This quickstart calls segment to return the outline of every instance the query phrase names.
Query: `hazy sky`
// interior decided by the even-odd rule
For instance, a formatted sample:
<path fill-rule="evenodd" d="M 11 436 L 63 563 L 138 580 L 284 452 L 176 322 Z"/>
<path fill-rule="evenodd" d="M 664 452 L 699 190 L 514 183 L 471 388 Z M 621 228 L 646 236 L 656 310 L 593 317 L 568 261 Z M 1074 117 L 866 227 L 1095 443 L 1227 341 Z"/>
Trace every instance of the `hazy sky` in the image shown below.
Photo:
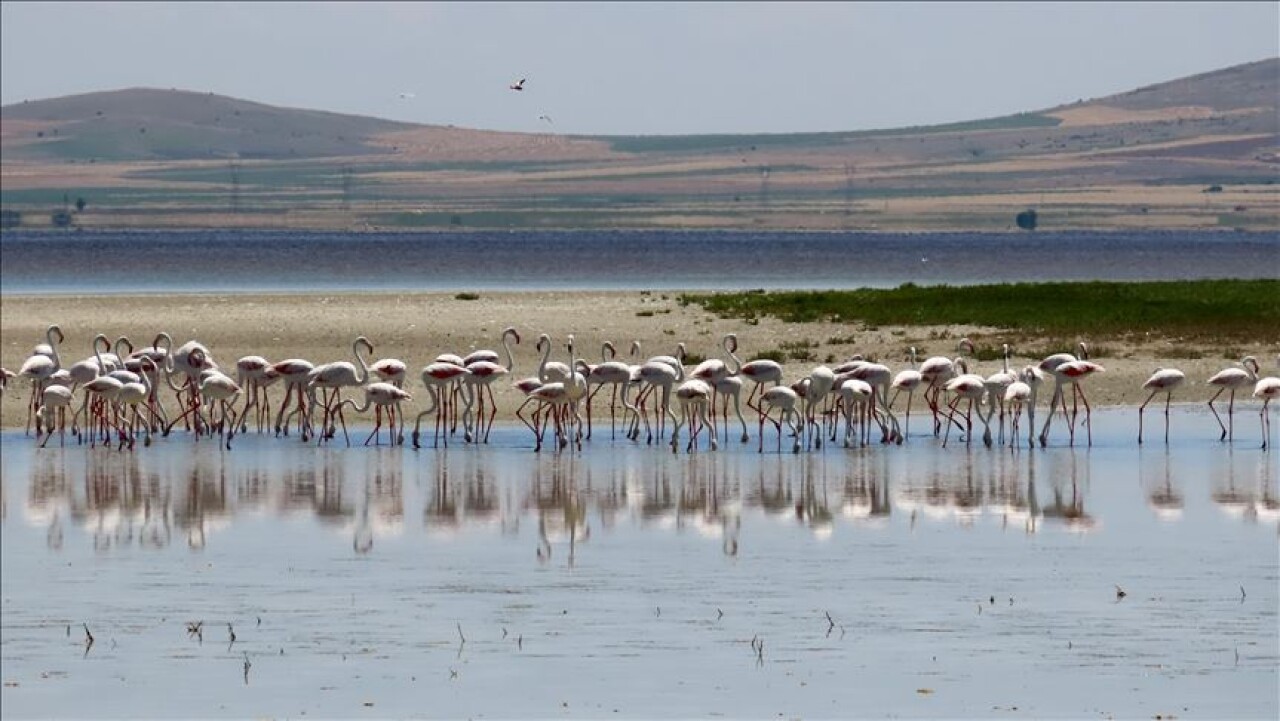
<path fill-rule="evenodd" d="M 990 117 L 1095 97 L 1280 54 L 1280 2 L 1238 3 L 613 3 L 136 3 L 2 2 L 0 6 L 0 103 L 135 86 L 208 91 L 271 104 L 477 128 L 612 134 L 823 131 L 894 127 Z M 509 83 L 527 76 L 525 92 L 509 91 Z"/>

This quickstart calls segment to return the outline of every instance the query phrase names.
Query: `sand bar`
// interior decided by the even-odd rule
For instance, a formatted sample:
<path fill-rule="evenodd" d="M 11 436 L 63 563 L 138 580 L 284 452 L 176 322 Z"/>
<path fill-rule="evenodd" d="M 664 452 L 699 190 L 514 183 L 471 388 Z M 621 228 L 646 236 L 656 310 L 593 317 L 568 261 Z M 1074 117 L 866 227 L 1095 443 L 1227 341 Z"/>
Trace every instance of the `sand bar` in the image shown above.
<path fill-rule="evenodd" d="M 534 346 L 540 332 L 554 338 L 553 360 L 565 360 L 564 338 L 573 332 L 580 357 L 599 363 L 601 342 L 610 339 L 624 356 L 633 339 L 641 341 L 643 357 L 674 353 L 677 342 L 685 342 L 690 353 L 720 358 L 720 338 L 729 331 L 739 334 L 741 359 L 789 343 L 810 342 L 813 360 L 786 362 L 787 381 L 797 380 L 828 358 L 843 360 L 856 352 L 885 363 L 896 371 L 907 367 L 902 350 L 914 344 L 925 355 L 954 355 L 955 340 L 967 334 L 988 345 L 1001 342 L 999 329 L 933 326 L 867 328 L 857 323 L 788 323 L 764 318 L 757 324 L 717 318 L 696 306 L 681 307 L 674 292 L 531 292 L 483 292 L 477 300 L 459 300 L 454 293 L 356 293 L 4 296 L 0 301 L 0 366 L 16 371 L 52 322 L 60 325 L 67 339 L 61 350 L 65 366 L 91 355 L 91 339 L 100 332 L 113 339 L 125 334 L 136 346 L 147 346 L 158 331 L 167 331 L 178 345 L 193 338 L 207 345 L 222 368 L 233 370 L 236 359 L 253 353 L 273 361 L 300 357 L 316 363 L 350 359 L 353 338 L 365 334 L 375 345 L 374 359 L 397 358 L 409 364 L 415 406 L 426 400 L 417 373 L 441 352 L 464 354 L 483 347 L 500 351 L 499 336 L 505 326 L 515 326 L 524 340 L 515 350 L 514 379 L 534 375 L 538 359 Z M 1140 384 L 1158 367 L 1176 367 L 1186 372 L 1189 381 L 1174 401 L 1204 401 L 1211 395 L 1204 379 L 1233 362 L 1218 348 L 1176 350 L 1166 341 L 1137 344 L 1104 337 L 1085 339 L 1107 351 L 1105 357 L 1094 357 L 1107 371 L 1089 380 L 1088 395 L 1096 405 L 1137 404 L 1146 398 Z M 21 382 L 3 401 L 3 427 L 22 427 L 27 385 Z M 501 420 L 515 420 L 511 413 L 522 398 L 507 381 L 494 386 Z M 1273 374 L 1277 348 L 1242 348 L 1260 357 L 1265 374 Z M 999 361 L 983 361 L 970 370 L 985 375 L 1000 370 Z M 1014 351 L 1016 368 L 1031 362 Z"/>

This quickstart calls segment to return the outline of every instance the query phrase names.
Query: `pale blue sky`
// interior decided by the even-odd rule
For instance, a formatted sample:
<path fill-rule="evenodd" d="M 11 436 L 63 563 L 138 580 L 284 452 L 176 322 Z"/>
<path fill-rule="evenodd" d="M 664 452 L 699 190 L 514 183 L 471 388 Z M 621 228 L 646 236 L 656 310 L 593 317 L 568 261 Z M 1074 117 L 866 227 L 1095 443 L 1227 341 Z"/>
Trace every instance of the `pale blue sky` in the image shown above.
<path fill-rule="evenodd" d="M 1046 107 L 1280 55 L 1280 3 L 567 3 L 2 3 L 0 7 L 0 103 L 135 86 L 208 91 L 271 104 L 477 128 L 611 134 L 825 131 L 893 127 L 974 119 Z M 507 84 L 527 76 L 525 92 L 508 91 Z M 555 120 L 553 129 L 537 118 L 544 114 Z"/>

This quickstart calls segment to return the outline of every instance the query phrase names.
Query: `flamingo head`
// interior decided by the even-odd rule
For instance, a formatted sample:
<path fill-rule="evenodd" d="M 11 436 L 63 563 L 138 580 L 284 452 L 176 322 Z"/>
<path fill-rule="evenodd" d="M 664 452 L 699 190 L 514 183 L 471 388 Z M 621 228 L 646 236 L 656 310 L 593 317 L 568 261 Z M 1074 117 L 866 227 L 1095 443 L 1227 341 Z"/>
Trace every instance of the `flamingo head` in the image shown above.
<path fill-rule="evenodd" d="M 503 334 L 504 339 L 507 335 L 511 335 L 514 339 L 516 344 L 520 344 L 521 340 L 520 336 L 517 330 L 513 327 L 508 327 L 504 329 Z"/>
<path fill-rule="evenodd" d="M 610 359 L 616 357 L 616 349 L 614 345 L 611 341 L 604 341 L 603 347 L 608 350 Z"/>
<path fill-rule="evenodd" d="M 966 337 L 961 339 L 957 344 L 957 350 L 964 351 L 973 356 L 975 352 L 975 347 L 971 340 Z"/>
<path fill-rule="evenodd" d="M 57 342 L 60 343 L 64 342 L 64 337 L 63 333 L 58 325 L 54 324 L 49 326 L 47 330 L 47 336 L 51 337 L 55 332 L 58 338 Z"/>

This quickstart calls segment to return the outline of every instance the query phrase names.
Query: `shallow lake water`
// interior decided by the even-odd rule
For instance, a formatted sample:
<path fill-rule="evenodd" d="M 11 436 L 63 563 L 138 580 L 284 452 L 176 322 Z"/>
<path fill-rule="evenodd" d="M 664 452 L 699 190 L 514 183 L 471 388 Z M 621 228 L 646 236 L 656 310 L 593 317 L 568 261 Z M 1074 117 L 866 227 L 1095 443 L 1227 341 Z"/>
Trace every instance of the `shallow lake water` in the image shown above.
<path fill-rule="evenodd" d="M 891 287 L 908 282 L 931 285 L 1032 281 L 1114 280 L 1131 281 L 1213 278 L 1272 278 L 1280 276 L 1280 234 L 1215 231 L 1146 231 L 998 233 L 920 233 L 703 231 L 500 231 L 401 233 L 323 233 L 299 231 L 186 230 L 178 231 L 90 231 L 70 233 L 6 231 L 0 239 L 0 293 L 138 293 L 352 291 L 801 289 Z M 147 258 L 148 273 L 137 273 L 137 258 Z M 220 259 L 217 272 L 207 269 L 211 254 Z M 357 272 L 373 262 L 377 272 Z"/>
<path fill-rule="evenodd" d="M 1072 717 L 1274 718 L 1280 713 L 1278 452 L 1259 449 L 1256 410 L 1239 414 L 1235 444 L 1219 444 L 1212 419 L 1200 407 L 1175 406 L 1172 442 L 1136 446 L 1134 408 L 1095 410 L 1094 445 L 1013 451 L 932 439 L 918 416 L 905 446 L 757 454 L 754 443 L 679 455 L 601 434 L 580 452 L 532 452 L 530 433 L 520 426 L 497 426 L 488 445 L 426 449 L 309 445 L 252 434 L 236 438 L 232 451 L 179 433 L 131 453 L 77 446 L 38 448 L 20 433 L 0 434 L 3 479 L 1 661 L 4 717 L 525 717 L 558 718 Z"/>

